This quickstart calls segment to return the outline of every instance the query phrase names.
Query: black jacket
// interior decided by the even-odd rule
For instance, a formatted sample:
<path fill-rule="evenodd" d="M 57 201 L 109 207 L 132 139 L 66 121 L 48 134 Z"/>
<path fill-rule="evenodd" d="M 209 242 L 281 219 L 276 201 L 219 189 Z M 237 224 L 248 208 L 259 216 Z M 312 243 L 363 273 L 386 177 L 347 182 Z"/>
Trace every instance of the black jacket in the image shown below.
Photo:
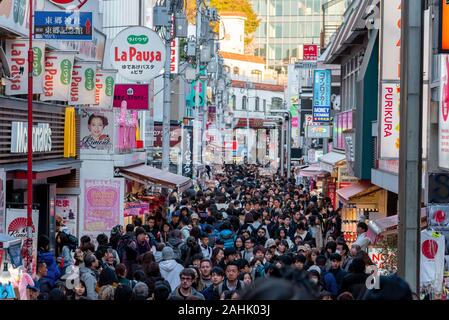
<path fill-rule="evenodd" d="M 351 293 L 353 295 L 354 299 L 358 299 L 359 298 L 365 293 L 366 289 L 366 280 L 368 276 L 368 274 L 362 273 L 348 273 L 343 279 L 341 288 L 341 292 L 345 292 L 347 291 Z"/>
<path fill-rule="evenodd" d="M 338 288 L 339 293 L 341 293 L 341 289 L 343 281 L 343 280 L 348 273 L 340 268 L 338 269 L 330 269 L 329 272 L 331 272 L 334 276 L 336 280 Z"/>
<path fill-rule="evenodd" d="M 220 300 L 220 295 L 218 291 L 218 288 L 214 288 L 214 287 L 215 286 L 211 285 L 205 289 L 201 292 L 206 300 L 213 301 Z"/>

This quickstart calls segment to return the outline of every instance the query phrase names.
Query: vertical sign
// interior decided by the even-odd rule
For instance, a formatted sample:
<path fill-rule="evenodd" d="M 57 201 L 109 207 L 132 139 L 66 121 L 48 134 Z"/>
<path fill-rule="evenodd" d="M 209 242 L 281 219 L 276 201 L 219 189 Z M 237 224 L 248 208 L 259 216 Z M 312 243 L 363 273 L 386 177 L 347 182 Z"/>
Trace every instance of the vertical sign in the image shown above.
<path fill-rule="evenodd" d="M 329 183 L 328 186 L 328 195 L 331 200 L 331 203 L 334 208 L 336 208 L 336 183 Z"/>
<path fill-rule="evenodd" d="M 439 37 L 439 52 L 442 53 L 449 53 L 449 2 L 446 0 L 441 0 L 440 3 L 440 10 Z"/>
<path fill-rule="evenodd" d="M 0 234 L 4 233 L 5 221 L 5 217 L 6 203 L 5 199 L 6 195 L 6 172 L 4 171 L 0 171 Z M 0 262 L 1 264 L 1 260 L 0 258 Z"/>
<path fill-rule="evenodd" d="M 176 74 L 178 73 L 179 57 L 179 40 L 178 38 L 174 38 L 171 42 L 170 49 L 170 73 L 172 74 Z"/>
<path fill-rule="evenodd" d="M 78 206 L 78 200 L 77 196 L 63 195 L 57 195 L 55 203 L 55 211 L 56 215 L 60 217 L 64 223 L 66 227 L 68 227 L 72 235 L 77 236 L 77 228 Z"/>
<path fill-rule="evenodd" d="M 314 85 L 313 108 L 313 122 L 330 122 L 331 91 L 331 70 L 314 70 Z"/>
<path fill-rule="evenodd" d="M 13 39 L 15 40 L 6 39 L 5 42 L 5 54 L 11 70 L 11 79 L 6 79 L 5 95 L 13 95 L 28 94 L 28 40 Z M 33 94 L 39 94 L 43 93 L 43 85 L 45 49 L 45 42 L 37 41 L 33 41 L 33 51 L 34 55 L 33 62 Z"/>
<path fill-rule="evenodd" d="M 182 175 L 188 177 L 192 178 L 193 170 L 193 126 L 184 126 L 183 138 L 182 141 Z"/>
<path fill-rule="evenodd" d="M 399 124 L 400 117 L 399 113 L 400 99 L 400 89 L 398 83 L 382 83 L 381 87 L 382 93 L 381 100 L 381 138 L 380 142 L 381 154 L 381 158 L 398 158 L 399 154 L 399 135 L 400 131 Z"/>
<path fill-rule="evenodd" d="M 115 81 L 117 70 L 97 70 L 96 74 L 95 87 L 95 107 L 103 109 L 112 109 L 114 93 Z"/>
<path fill-rule="evenodd" d="M 303 47 L 303 60 L 310 61 L 316 61 L 318 57 L 318 46 L 315 44 L 304 44 Z"/>
<path fill-rule="evenodd" d="M 45 59 L 45 70 L 44 91 L 40 98 L 41 101 L 68 101 L 71 85 L 73 65 L 75 54 L 67 52 L 47 52 Z"/>
<path fill-rule="evenodd" d="M 96 99 L 96 62 L 76 62 L 73 67 L 69 103 L 72 105 L 87 105 L 94 104 Z"/>
<path fill-rule="evenodd" d="M 439 117 L 439 166 L 442 168 L 449 169 L 449 55 L 443 55 L 439 58 L 441 59 L 440 64 L 441 68 L 440 73 L 440 94 Z"/>

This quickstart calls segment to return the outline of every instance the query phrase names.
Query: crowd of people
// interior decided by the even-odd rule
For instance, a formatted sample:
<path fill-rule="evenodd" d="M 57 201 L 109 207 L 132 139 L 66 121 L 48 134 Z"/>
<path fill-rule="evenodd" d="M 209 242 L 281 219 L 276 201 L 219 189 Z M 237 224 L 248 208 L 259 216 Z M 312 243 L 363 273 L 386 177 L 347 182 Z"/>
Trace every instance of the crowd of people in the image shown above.
<path fill-rule="evenodd" d="M 288 179 L 281 175 L 261 176 L 257 165 L 225 165 L 223 172 L 210 175 L 215 186 L 199 190 L 191 189 L 180 194 L 170 193 L 168 206 L 152 212 L 145 220 L 135 219 L 133 224 L 115 226 L 109 234 L 100 234 L 94 240 L 85 235 L 77 239 L 61 225 L 56 237 L 56 251 L 49 251 L 50 239 L 44 235 L 39 238 L 37 272 L 36 278 L 27 287 L 27 299 L 43 300 L 197 300 L 286 299 L 330 300 L 386 299 L 412 299 L 413 295 L 408 285 L 398 276 L 381 277 L 379 289 L 367 289 L 367 266 L 372 264 L 366 251 L 369 244 L 366 223 L 360 222 L 357 229 L 359 235 L 355 243 L 349 247 L 342 237 L 341 210 L 333 207 L 329 199 L 311 195 L 307 186 L 302 185 L 294 178 Z"/>

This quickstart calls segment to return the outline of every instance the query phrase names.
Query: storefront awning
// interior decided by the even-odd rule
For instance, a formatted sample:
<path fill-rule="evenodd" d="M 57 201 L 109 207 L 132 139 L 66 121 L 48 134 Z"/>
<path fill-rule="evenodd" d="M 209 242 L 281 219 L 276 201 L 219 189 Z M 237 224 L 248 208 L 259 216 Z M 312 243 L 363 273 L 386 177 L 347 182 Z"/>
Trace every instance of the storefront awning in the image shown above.
<path fill-rule="evenodd" d="M 80 168 L 82 161 L 78 160 L 70 159 L 61 159 L 59 160 L 53 160 L 39 161 L 33 162 L 33 179 L 44 179 L 52 177 L 70 174 L 72 170 Z M 27 179 L 27 163 L 26 163 L 22 163 L 8 164 L 3 166 L 4 170 L 8 173 L 7 179 Z"/>
<path fill-rule="evenodd" d="M 327 174 L 328 173 L 320 168 L 322 167 L 312 165 L 302 169 L 299 171 L 299 175 L 302 177 L 310 177 L 323 176 Z"/>
<path fill-rule="evenodd" d="M 381 189 L 377 186 L 373 185 L 369 183 L 358 183 L 349 187 L 337 189 L 337 193 L 341 202 L 346 202 L 350 201 L 352 198 L 356 197 L 360 197 L 371 193 L 379 190 Z"/>
<path fill-rule="evenodd" d="M 150 166 L 144 165 L 135 166 L 126 168 L 121 168 L 119 169 L 122 176 L 131 180 L 137 181 L 137 182 L 150 184 L 171 189 L 177 188 L 180 193 L 184 191 L 193 185 L 192 180 L 186 177 L 161 170 Z"/>
<path fill-rule="evenodd" d="M 345 154 L 335 152 L 331 152 L 322 156 L 319 161 L 320 161 L 320 165 L 321 169 L 330 172 L 332 172 L 335 166 L 342 162 L 346 160 L 346 158 Z"/>

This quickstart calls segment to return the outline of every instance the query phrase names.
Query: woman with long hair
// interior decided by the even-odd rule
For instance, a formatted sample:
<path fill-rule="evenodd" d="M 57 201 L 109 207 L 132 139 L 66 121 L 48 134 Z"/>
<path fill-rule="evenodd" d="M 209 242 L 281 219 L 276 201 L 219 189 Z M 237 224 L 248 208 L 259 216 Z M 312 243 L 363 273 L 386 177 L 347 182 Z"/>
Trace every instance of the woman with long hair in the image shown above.
<path fill-rule="evenodd" d="M 314 248 L 309 252 L 307 253 L 306 258 L 307 259 L 306 261 L 305 268 L 306 270 L 310 268 L 312 266 L 316 264 L 316 259 L 320 254 L 320 250 L 316 248 Z"/>
<path fill-rule="evenodd" d="M 211 260 L 214 267 L 219 265 L 219 264 L 224 257 L 224 250 L 220 248 L 214 248 L 213 252 L 212 253 Z"/>
<path fill-rule="evenodd" d="M 167 244 L 168 243 L 169 235 L 172 230 L 172 226 L 166 221 L 165 220 L 162 224 L 161 233 L 160 231 L 161 237 L 161 242 L 164 242 L 162 243 Z"/>

